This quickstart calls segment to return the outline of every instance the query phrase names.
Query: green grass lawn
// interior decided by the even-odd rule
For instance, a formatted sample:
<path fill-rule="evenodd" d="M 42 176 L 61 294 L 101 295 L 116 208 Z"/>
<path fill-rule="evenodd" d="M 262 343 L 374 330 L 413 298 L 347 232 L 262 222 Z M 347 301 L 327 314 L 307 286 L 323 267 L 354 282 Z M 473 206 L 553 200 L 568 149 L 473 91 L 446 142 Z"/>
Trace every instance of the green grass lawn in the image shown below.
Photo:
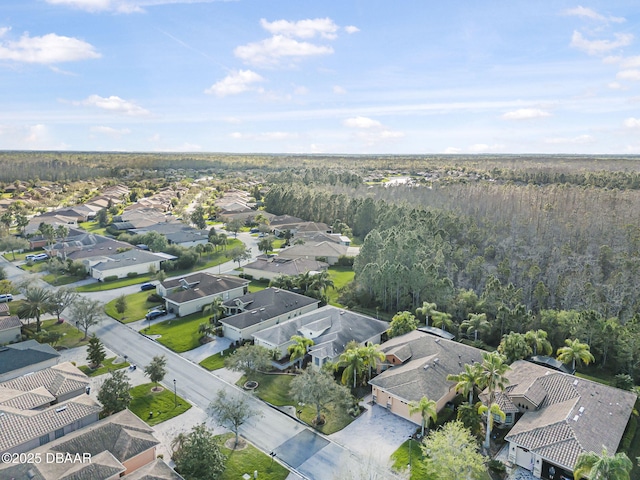
<path fill-rule="evenodd" d="M 231 351 L 230 349 L 227 349 L 222 352 L 213 355 L 208 357 L 200 362 L 199 365 L 210 371 L 216 370 L 224 367 L 224 359 L 227 358 Z"/>
<path fill-rule="evenodd" d="M 139 275 L 133 278 L 123 278 L 106 282 L 97 282 L 77 287 L 75 291 L 82 292 L 93 292 L 110 290 L 137 284 L 141 284 L 152 280 L 152 276 L 148 273 L 143 275 Z"/>
<path fill-rule="evenodd" d="M 105 305 L 105 313 L 111 317 L 123 323 L 128 323 L 144 319 L 146 314 L 149 310 L 162 304 L 162 302 L 150 302 L 147 300 L 150 295 L 154 293 L 153 289 L 148 291 L 142 291 L 126 296 L 127 307 L 124 313 L 124 317 L 117 312 L 115 307 L 117 299 L 112 300 Z"/>
<path fill-rule="evenodd" d="M 79 330 L 74 326 L 66 322 L 58 325 L 56 319 L 42 321 L 42 329 L 48 332 L 59 332 L 63 334 L 60 340 L 55 345 L 56 348 L 64 347 L 69 348 L 74 348 L 88 344 L 88 338 L 84 340 L 84 332 Z M 35 324 L 35 320 L 31 320 L 30 327 L 35 331 L 36 326 Z"/>
<path fill-rule="evenodd" d="M 143 334 L 154 335 L 162 335 L 157 341 L 178 353 L 184 352 L 200 346 L 198 328 L 200 324 L 208 322 L 209 315 L 204 315 L 201 313 L 195 313 L 181 318 L 173 319 L 162 322 L 143 329 Z"/>
<path fill-rule="evenodd" d="M 224 442 L 235 435 L 232 433 L 219 436 L 222 452 L 227 458 L 226 467 L 219 480 L 236 480 L 241 479 L 244 474 L 249 474 L 253 479 L 253 472 L 258 470 L 258 478 L 262 480 L 284 480 L 290 472 L 276 461 L 272 461 L 271 457 L 261 452 L 251 444 L 247 444 L 246 448 L 235 451 L 224 447 Z"/>
<path fill-rule="evenodd" d="M 334 284 L 334 288 L 328 288 L 327 294 L 329 298 L 329 304 L 339 307 L 343 306 L 338 301 L 339 289 L 345 286 L 353 281 L 355 273 L 351 267 L 347 267 L 333 266 L 328 269 L 329 275 Z"/>
<path fill-rule="evenodd" d="M 158 424 L 183 413 L 191 408 L 191 404 L 178 396 L 174 398 L 174 392 L 165 387 L 159 392 L 152 392 L 153 383 L 148 383 L 134 387 L 130 391 L 132 398 L 133 396 L 129 409 L 149 425 L 152 426 Z M 177 397 L 177 407 L 175 402 Z M 150 417 L 150 412 L 154 413 Z"/>
<path fill-rule="evenodd" d="M 112 362 L 118 357 L 113 357 L 104 360 L 99 368 L 93 370 L 87 365 L 79 366 L 78 368 L 89 377 L 93 377 L 105 374 L 113 370 L 118 370 L 129 366 L 130 364 L 127 362 L 122 362 L 115 364 Z"/>
<path fill-rule="evenodd" d="M 66 275 L 47 274 L 41 277 L 44 281 L 53 286 L 60 286 L 67 285 L 81 280 L 85 277 L 79 277 Z"/>
<path fill-rule="evenodd" d="M 78 226 L 89 233 L 96 234 L 104 236 L 107 235 L 105 227 L 101 227 L 97 221 L 89 221 L 85 222 L 78 222 Z"/>
<path fill-rule="evenodd" d="M 258 373 L 251 378 L 260 384 L 254 391 L 257 396 L 264 401 L 277 406 L 297 405 L 290 395 L 290 384 L 294 376 L 281 374 L 271 375 Z M 306 404 L 299 415 L 300 420 L 315 428 L 322 433 L 328 435 L 341 430 L 354 420 L 343 408 L 335 409 L 330 405 L 327 412 L 322 414 L 325 415 L 325 424 L 316 428 L 312 423 L 316 415 L 315 407 Z M 247 380 L 247 377 L 242 377 L 236 384 L 241 387 Z"/>
<path fill-rule="evenodd" d="M 248 287 L 248 292 L 253 293 L 266 289 L 269 285 L 269 281 L 267 280 L 251 280 L 251 281 Z"/>

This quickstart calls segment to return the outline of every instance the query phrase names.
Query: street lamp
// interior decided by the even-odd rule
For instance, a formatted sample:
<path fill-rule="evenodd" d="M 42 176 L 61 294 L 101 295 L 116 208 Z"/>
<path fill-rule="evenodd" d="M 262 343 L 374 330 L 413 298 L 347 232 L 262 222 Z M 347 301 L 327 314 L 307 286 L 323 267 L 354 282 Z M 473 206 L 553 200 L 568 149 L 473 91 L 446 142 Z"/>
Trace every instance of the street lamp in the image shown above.
<path fill-rule="evenodd" d="M 411 476 L 411 472 L 412 454 L 412 445 L 413 435 L 410 435 L 409 438 L 409 476 Z"/>
<path fill-rule="evenodd" d="M 80 331 L 79 322 L 79 321 L 74 322 L 76 323 L 76 328 L 77 326 L 78 331 Z"/>
<path fill-rule="evenodd" d="M 176 383 L 176 379 L 173 379 L 174 389 L 174 407 L 177 407 L 177 396 Z"/>

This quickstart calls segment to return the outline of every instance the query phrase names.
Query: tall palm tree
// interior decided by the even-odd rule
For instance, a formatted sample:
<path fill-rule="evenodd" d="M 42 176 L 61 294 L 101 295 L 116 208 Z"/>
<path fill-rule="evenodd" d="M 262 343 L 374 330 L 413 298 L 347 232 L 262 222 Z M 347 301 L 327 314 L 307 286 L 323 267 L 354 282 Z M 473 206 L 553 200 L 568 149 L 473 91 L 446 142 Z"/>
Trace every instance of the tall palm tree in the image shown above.
<path fill-rule="evenodd" d="M 223 303 L 224 303 L 223 299 L 219 297 L 215 297 L 210 304 L 206 305 L 203 309 L 203 314 L 211 314 L 213 317 L 213 324 L 218 327 L 218 321 L 224 312 Z"/>
<path fill-rule="evenodd" d="M 461 393 L 468 396 L 468 401 L 469 405 L 473 405 L 473 398 L 476 387 L 482 382 L 481 371 L 481 366 L 478 362 L 473 364 L 464 364 L 464 371 L 459 374 L 451 374 L 447 376 L 447 380 L 450 381 L 456 382 L 455 388 L 456 392 Z"/>
<path fill-rule="evenodd" d="M 386 359 L 386 355 L 381 351 L 379 349 L 380 345 L 374 344 L 370 344 L 360 348 L 361 354 L 364 360 L 365 366 L 369 367 L 368 368 L 368 375 L 370 380 L 372 377 L 372 370 L 375 365 L 377 367 L 378 362 L 382 362 Z"/>
<path fill-rule="evenodd" d="M 579 455 L 574 468 L 574 478 L 578 479 L 583 478 L 590 480 L 630 480 L 630 472 L 633 466 L 631 460 L 623 453 L 618 453 L 612 456 L 609 456 L 607 449 L 603 448 L 601 456 L 594 452 L 584 452 Z"/>
<path fill-rule="evenodd" d="M 288 347 L 287 351 L 290 355 L 290 360 L 294 362 L 299 359 L 299 367 L 301 368 L 304 359 L 308 352 L 308 348 L 315 344 L 312 340 L 299 335 L 295 335 L 290 338 L 294 343 Z"/>
<path fill-rule="evenodd" d="M 477 412 L 481 415 L 486 413 L 487 417 L 487 422 L 485 438 L 484 447 L 488 450 L 490 446 L 490 437 L 496 415 L 503 423 L 506 418 L 506 414 L 501 410 L 498 404 L 493 403 L 489 405 L 491 406 L 480 405 Z"/>
<path fill-rule="evenodd" d="M 481 387 L 487 388 L 489 395 L 488 405 L 494 403 L 495 397 L 496 390 L 502 391 L 509 382 L 508 378 L 504 375 L 510 368 L 506 362 L 506 358 L 501 354 L 497 352 L 485 352 L 482 355 L 483 359 L 480 368 Z"/>
<path fill-rule="evenodd" d="M 421 436 L 424 437 L 426 427 L 428 429 L 430 420 L 437 422 L 437 403 L 433 400 L 428 399 L 425 395 L 418 401 L 413 401 L 409 403 L 409 414 L 420 413 L 422 418 L 421 425 Z"/>
<path fill-rule="evenodd" d="M 440 328 L 444 331 L 450 330 L 453 326 L 453 322 L 452 317 L 450 314 L 443 312 L 434 312 L 432 315 L 432 323 L 434 327 Z"/>
<path fill-rule="evenodd" d="M 429 326 L 429 320 L 434 312 L 437 312 L 437 304 L 424 301 L 422 307 L 416 308 L 416 314 L 420 316 L 424 316 L 425 318 L 426 326 Z"/>
<path fill-rule="evenodd" d="M 35 286 L 25 288 L 24 293 L 24 299 L 22 303 L 17 309 L 17 313 L 20 318 L 35 318 L 36 322 L 36 331 L 41 332 L 41 322 L 40 318 L 42 314 L 51 311 L 53 307 L 51 303 L 51 293 L 47 290 L 41 287 Z"/>
<path fill-rule="evenodd" d="M 553 350 L 551 344 L 547 338 L 547 332 L 544 330 L 538 329 L 540 330 L 530 330 L 525 333 L 525 339 L 530 346 L 533 350 L 533 354 L 537 356 L 538 350 L 542 351 L 546 355 L 551 354 Z"/>
<path fill-rule="evenodd" d="M 317 273 L 312 276 L 312 281 L 310 287 L 311 290 L 315 290 L 323 293 L 329 288 L 334 288 L 334 283 L 330 276 L 329 272 L 326 270 Z"/>
<path fill-rule="evenodd" d="M 353 378 L 353 388 L 356 389 L 358 374 L 364 370 L 365 366 L 365 361 L 360 349 L 356 346 L 349 347 L 341 354 L 335 367 L 337 369 L 344 367 L 343 373 L 341 378 L 342 384 L 346 385 Z"/>
<path fill-rule="evenodd" d="M 486 332 L 490 329 L 490 325 L 488 321 L 485 313 L 479 314 L 469 313 L 469 319 L 464 321 L 460 325 L 460 330 L 466 330 L 466 334 L 469 336 L 473 332 L 474 336 L 474 340 L 477 341 L 479 332 Z"/>
<path fill-rule="evenodd" d="M 558 348 L 557 355 L 557 360 L 565 364 L 571 362 L 573 371 L 576 369 L 576 362 L 583 363 L 586 365 L 595 360 L 593 355 L 590 352 L 590 348 L 588 344 L 582 343 L 577 339 L 572 340 L 567 338 L 565 341 L 565 347 Z"/>

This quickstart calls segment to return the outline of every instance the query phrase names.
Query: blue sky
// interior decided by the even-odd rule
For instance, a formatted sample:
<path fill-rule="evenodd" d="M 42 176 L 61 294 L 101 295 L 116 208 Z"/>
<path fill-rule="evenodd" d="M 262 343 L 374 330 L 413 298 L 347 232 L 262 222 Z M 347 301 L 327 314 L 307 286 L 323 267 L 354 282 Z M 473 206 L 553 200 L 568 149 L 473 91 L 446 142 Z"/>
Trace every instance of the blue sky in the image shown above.
<path fill-rule="evenodd" d="M 409 154 L 466 153 L 525 153 L 640 154 L 640 7 L 637 0 L 612 0 L 587 2 L 502 0 L 439 2 L 423 0 L 286 0 L 3 0 L 0 5 L 0 149 L 39 150 L 218 152 L 259 153 L 388 153 Z"/>

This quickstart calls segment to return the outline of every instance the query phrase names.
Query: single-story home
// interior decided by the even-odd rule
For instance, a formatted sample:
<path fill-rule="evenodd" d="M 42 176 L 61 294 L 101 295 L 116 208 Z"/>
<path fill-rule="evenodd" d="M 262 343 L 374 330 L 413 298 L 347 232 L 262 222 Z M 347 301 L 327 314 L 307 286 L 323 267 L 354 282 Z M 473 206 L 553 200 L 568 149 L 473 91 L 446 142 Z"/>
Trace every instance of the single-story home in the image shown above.
<path fill-rule="evenodd" d="M 314 344 L 309 350 L 313 367 L 321 368 L 323 364 L 329 361 L 336 361 L 346 348 L 347 343 L 354 341 L 362 345 L 379 343 L 382 335 L 388 328 L 388 323 L 368 316 L 327 305 L 253 334 L 255 343 L 271 350 L 279 350 L 281 359 L 288 355 L 287 348 L 294 343 L 290 338 L 296 334 L 313 340 Z M 283 368 L 289 364 L 281 364 Z"/>
<path fill-rule="evenodd" d="M 129 233 L 143 235 L 151 231 L 162 234 L 167 240 L 169 244 L 176 244 L 188 248 L 200 244 L 206 244 L 208 240 L 209 231 L 205 229 L 203 230 L 196 229 L 179 221 L 164 222 L 158 223 L 141 228 L 131 229 Z"/>
<path fill-rule="evenodd" d="M 299 245 L 294 245 L 280 251 L 278 255 L 281 258 L 304 258 L 325 261 L 330 265 L 335 265 L 341 256 L 346 256 L 349 250 L 348 246 L 333 242 L 324 241 L 317 243 L 307 243 Z"/>
<path fill-rule="evenodd" d="M 0 316 L 0 345 L 18 341 L 21 339 L 21 331 L 22 323 L 18 316 L 12 315 L 14 316 Z"/>
<path fill-rule="evenodd" d="M 19 343 L 6 345 L 0 349 L 0 382 L 46 368 L 51 367 L 57 364 L 61 354 L 48 344 L 41 344 L 35 340 L 27 340 Z"/>
<path fill-rule="evenodd" d="M 328 263 L 318 261 L 314 259 L 300 258 L 281 258 L 278 256 L 269 256 L 261 255 L 254 261 L 243 266 L 243 273 L 250 276 L 255 279 L 272 280 L 282 275 L 291 276 L 295 276 L 312 271 L 318 272 L 323 271 L 328 269 Z"/>
<path fill-rule="evenodd" d="M 156 271 L 160 270 L 161 263 L 171 257 L 164 254 L 159 254 L 146 251 L 139 249 L 132 249 L 127 251 L 106 256 L 100 261 L 94 264 L 90 268 L 90 276 L 100 281 L 104 281 L 105 278 L 115 276 L 118 278 L 124 278 L 133 273 L 140 275 L 146 274 L 151 270 Z"/>
<path fill-rule="evenodd" d="M 393 338 L 382 344 L 380 348 L 386 357 L 382 373 L 370 380 L 374 402 L 386 408 L 397 415 L 416 423 L 421 424 L 421 416 L 417 414 L 409 415 L 409 402 L 418 401 L 424 396 L 436 402 L 438 412 L 456 396 L 455 383 L 446 379 L 448 375 L 463 372 L 465 364 L 481 363 L 482 359 L 482 350 L 456 342 L 415 330 L 406 334 Z"/>
<path fill-rule="evenodd" d="M 199 272 L 181 278 L 166 280 L 157 286 L 156 293 L 163 297 L 167 311 L 175 313 L 179 317 L 202 311 L 205 306 L 210 304 L 214 298 L 220 298 L 224 301 L 239 297 L 247 293 L 249 281 L 235 276 L 227 275 L 216 275 L 206 272 Z"/>
<path fill-rule="evenodd" d="M 319 300 L 278 288 L 271 287 L 254 293 L 250 293 L 224 302 L 223 306 L 226 312 L 231 315 L 220 320 L 223 327 L 224 336 L 234 341 L 250 340 L 254 333 L 318 308 Z"/>
<path fill-rule="evenodd" d="M 506 424 L 512 419 L 516 423 L 504 439 L 509 443 L 508 461 L 532 471 L 534 477 L 554 480 L 573 479 L 572 473 L 578 456 L 585 452 L 601 453 L 604 446 L 612 455 L 617 450 L 638 397 L 634 393 L 594 382 L 526 361 L 520 360 L 513 363 L 505 376 L 510 380 L 505 390 L 496 396 L 496 401 L 508 416 Z"/>

